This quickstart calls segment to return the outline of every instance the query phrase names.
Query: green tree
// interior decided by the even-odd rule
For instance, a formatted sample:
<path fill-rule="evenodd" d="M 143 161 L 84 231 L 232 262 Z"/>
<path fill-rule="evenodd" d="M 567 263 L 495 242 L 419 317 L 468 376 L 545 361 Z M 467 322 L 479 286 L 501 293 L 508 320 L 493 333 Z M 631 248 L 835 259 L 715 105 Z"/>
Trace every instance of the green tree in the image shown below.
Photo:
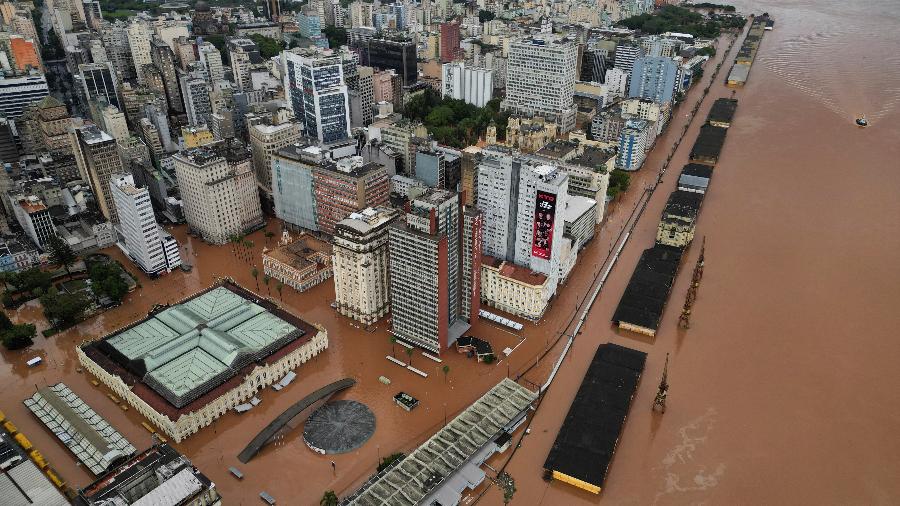
<path fill-rule="evenodd" d="M 266 59 L 271 58 L 280 54 L 282 50 L 282 44 L 278 40 L 267 37 L 260 34 L 253 34 L 248 37 L 256 44 L 261 56 Z"/>
<path fill-rule="evenodd" d="M 338 506 L 338 498 L 333 490 L 327 490 L 323 495 L 320 501 L 320 506 Z"/>
<path fill-rule="evenodd" d="M 83 316 L 84 312 L 90 305 L 90 300 L 79 292 L 74 294 L 60 293 L 56 288 L 52 288 L 39 299 L 43 306 L 45 315 L 49 321 L 54 322 L 58 325 L 64 327 L 68 327 L 75 323 Z"/>
<path fill-rule="evenodd" d="M 271 278 L 269 275 L 264 275 L 263 280 L 264 283 L 267 287 L 267 291 L 270 296 L 271 294 L 271 290 L 269 286 Z"/>
<path fill-rule="evenodd" d="M 493 20 L 495 18 L 495 14 L 493 12 L 485 10 L 479 10 L 479 22 L 482 23 Z"/>
<path fill-rule="evenodd" d="M 397 343 L 397 339 L 395 335 L 391 335 L 389 339 L 392 347 L 392 355 L 395 359 L 396 358 L 395 345 Z"/>
<path fill-rule="evenodd" d="M 258 293 L 259 291 L 259 280 L 258 282 L 259 271 L 257 267 L 253 267 L 251 270 L 251 274 L 254 279 L 256 283 L 256 287 Z"/>
<path fill-rule="evenodd" d="M 630 184 L 630 176 L 627 172 L 620 169 L 614 169 L 610 174 L 607 195 L 612 198 L 616 197 L 620 193 L 625 192 L 628 188 Z"/>
<path fill-rule="evenodd" d="M 444 375 L 445 381 L 446 384 L 448 374 L 450 370 L 450 369 L 449 365 L 445 365 L 442 367 L 442 371 Z"/>
<path fill-rule="evenodd" d="M 268 230 L 264 231 L 264 236 L 266 240 L 266 245 L 269 246 L 271 238 L 275 236 L 274 232 L 272 232 Z"/>
<path fill-rule="evenodd" d="M 66 241 L 64 241 L 57 235 L 52 235 L 47 241 L 47 248 L 50 254 L 50 261 L 66 269 L 66 274 L 70 275 L 72 274 L 69 270 L 69 266 L 75 263 L 78 257 Z"/>
<path fill-rule="evenodd" d="M 10 350 L 15 350 L 24 348 L 33 344 L 33 340 L 36 334 L 36 327 L 32 324 L 13 324 L 8 317 L 5 312 L 0 312 L 0 341 L 4 347 Z"/>
<path fill-rule="evenodd" d="M 116 263 L 111 262 L 107 263 L 96 263 L 91 266 L 89 273 L 91 281 L 91 290 L 98 296 L 107 296 L 115 303 L 120 303 L 124 298 L 128 291 L 128 285 L 122 278 L 122 268 Z"/>
<path fill-rule="evenodd" d="M 377 472 L 381 472 L 396 461 L 401 460 L 407 456 L 401 452 L 397 452 L 383 458 L 381 462 L 377 468 Z"/>
<path fill-rule="evenodd" d="M 283 302 L 283 296 L 282 292 L 284 287 L 284 283 L 280 281 L 276 284 L 276 289 L 279 295 L 280 300 Z"/>
<path fill-rule="evenodd" d="M 339 28 L 334 26 L 328 25 L 322 31 L 328 40 L 330 48 L 336 49 L 347 44 L 348 38 L 347 30 L 343 28 Z"/>
<path fill-rule="evenodd" d="M 411 358 L 413 354 L 413 349 L 411 348 L 406 348 L 406 353 L 408 357 L 408 365 L 411 366 Z"/>
<path fill-rule="evenodd" d="M 500 472 L 495 481 L 501 489 L 503 493 L 503 499 L 504 505 L 508 505 L 512 499 L 516 491 L 515 482 L 513 478 L 506 472 Z"/>

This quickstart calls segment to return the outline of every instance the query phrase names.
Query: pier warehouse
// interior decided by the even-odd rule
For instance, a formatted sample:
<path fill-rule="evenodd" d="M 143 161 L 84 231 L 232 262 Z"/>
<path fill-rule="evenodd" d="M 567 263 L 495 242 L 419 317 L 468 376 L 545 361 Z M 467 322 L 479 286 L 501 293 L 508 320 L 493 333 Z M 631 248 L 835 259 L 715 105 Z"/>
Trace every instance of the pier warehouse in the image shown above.
<path fill-rule="evenodd" d="M 710 165 L 714 165 L 718 162 L 728 129 L 707 124 L 701 127 L 698 137 L 690 153 L 690 161 Z"/>
<path fill-rule="evenodd" d="M 230 409 L 250 399 L 259 391 L 327 348 L 328 338 L 325 328 L 303 321 L 229 280 L 223 280 L 173 306 L 156 308 L 145 318 L 105 337 L 84 343 L 77 348 L 79 360 L 83 367 L 178 443 L 208 425 Z"/>
<path fill-rule="evenodd" d="M 730 126 L 737 108 L 738 101 L 737 99 L 719 98 L 714 103 L 707 117 L 707 123 L 713 126 L 725 128 L 731 127 Z"/>
<path fill-rule="evenodd" d="M 608 343 L 599 346 L 589 367 L 544 465 L 545 470 L 554 478 L 598 495 L 603 486 L 645 365 L 646 353 L 614 344 Z"/>
<path fill-rule="evenodd" d="M 654 337 L 676 276 L 682 255 L 682 249 L 658 244 L 651 248 L 644 250 L 613 316 L 613 322 L 623 329 Z"/>

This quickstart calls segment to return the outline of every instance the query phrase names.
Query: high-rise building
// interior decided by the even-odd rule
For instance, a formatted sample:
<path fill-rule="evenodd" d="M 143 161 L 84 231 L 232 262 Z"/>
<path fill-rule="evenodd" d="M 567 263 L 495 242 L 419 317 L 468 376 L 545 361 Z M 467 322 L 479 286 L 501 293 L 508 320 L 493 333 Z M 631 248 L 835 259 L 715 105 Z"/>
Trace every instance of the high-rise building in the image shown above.
<path fill-rule="evenodd" d="M 85 107 L 88 107 L 90 103 L 95 101 L 99 104 L 104 105 L 111 105 L 119 108 L 120 104 L 117 92 L 116 80 L 112 66 L 109 62 L 99 63 L 83 64 L 79 65 L 79 74 L 74 78 L 80 82 L 79 88 L 84 100 Z"/>
<path fill-rule="evenodd" d="M 214 86 L 224 79 L 224 73 L 222 60 L 220 51 L 210 42 L 205 41 L 197 45 L 198 59 L 204 66 L 209 77 L 209 83 Z"/>
<path fill-rule="evenodd" d="M 273 156 L 272 163 L 272 191 L 276 216 L 290 226 L 294 226 L 313 231 L 319 231 L 314 186 L 314 169 L 324 158 L 323 150 L 316 146 L 310 146 L 298 143 L 284 147 Z"/>
<path fill-rule="evenodd" d="M 210 96 L 211 87 L 210 82 L 197 72 L 180 73 L 180 78 L 181 92 L 183 97 L 189 125 L 194 126 L 205 125 L 209 124 L 212 111 Z"/>
<path fill-rule="evenodd" d="M 564 213 L 568 199 L 569 175 L 551 161 L 544 158 L 524 155 L 505 148 L 492 146 L 482 150 L 478 173 L 477 207 L 483 212 L 485 221 L 483 247 L 484 254 L 500 260 L 513 262 L 530 270 L 547 276 L 549 295 L 555 294 L 564 250 Z"/>
<path fill-rule="evenodd" d="M 297 16 L 298 24 L 298 30 L 301 36 L 310 39 L 321 36 L 322 34 L 322 27 L 323 21 L 315 10 L 308 7 L 300 11 Z"/>
<path fill-rule="evenodd" d="M 357 67 L 358 75 L 358 81 L 357 90 L 349 90 L 351 126 L 357 128 L 366 127 L 372 123 L 374 116 L 374 71 L 373 67 L 361 66 Z"/>
<path fill-rule="evenodd" d="M 634 44 L 627 43 L 623 43 L 616 46 L 614 61 L 614 67 L 623 71 L 628 75 L 631 75 L 635 61 L 646 54 L 642 47 Z"/>
<path fill-rule="evenodd" d="M 334 238 L 333 263 L 335 294 L 336 311 L 365 325 L 371 325 L 388 312 L 390 306 L 389 287 L 389 232 L 390 226 L 398 216 L 398 211 L 387 207 L 368 208 L 352 215 L 336 224 Z"/>
<path fill-rule="evenodd" d="M 18 71 L 27 71 L 32 69 L 41 70 L 43 69 L 38 51 L 38 46 L 33 39 L 28 39 L 19 35 L 12 34 L 8 34 L 8 54 L 11 58 L 11 62 Z"/>
<path fill-rule="evenodd" d="M 17 221 L 26 234 L 36 246 L 42 249 L 46 249 L 47 243 L 50 238 L 57 235 L 56 229 L 48 206 L 37 196 L 29 196 L 25 197 L 17 197 L 13 199 L 12 204 L 13 210 Z"/>
<path fill-rule="evenodd" d="M 556 122 L 563 133 L 572 130 L 575 125 L 576 109 L 574 103 L 576 72 L 577 48 L 575 44 L 567 39 L 545 38 L 547 39 L 527 38 L 513 42 L 510 47 L 507 68 L 507 80 L 506 97 L 503 103 L 504 108 L 520 114 L 541 116 Z"/>
<path fill-rule="evenodd" d="M 262 61 L 258 48 L 252 40 L 245 38 L 231 38 L 228 42 L 229 57 L 235 84 L 238 91 L 252 91 L 251 66 Z"/>
<path fill-rule="evenodd" d="M 69 137 L 68 130 L 71 124 L 71 119 L 66 106 L 57 99 L 51 96 L 47 96 L 32 105 L 34 109 L 33 122 L 31 129 L 31 134 L 35 143 L 36 151 L 46 150 L 54 157 L 72 155 L 72 147 Z"/>
<path fill-rule="evenodd" d="M 460 45 L 460 26 L 457 21 L 440 23 L 440 59 L 442 63 L 452 62 L 458 59 L 462 52 Z"/>
<path fill-rule="evenodd" d="M 100 112 L 101 114 L 101 121 L 103 130 L 112 136 L 116 141 L 127 139 L 130 135 L 125 116 L 126 115 L 115 106 L 110 105 L 102 108 Z"/>
<path fill-rule="evenodd" d="M 457 193 L 444 190 L 430 190 L 412 201 L 404 218 L 391 226 L 389 244 L 390 286 L 393 333 L 398 338 L 439 354 L 462 336 L 478 313 L 480 305 L 480 277 L 482 220 L 481 213 L 475 210 L 464 210 Z"/>
<path fill-rule="evenodd" d="M 157 274 L 163 271 L 168 272 L 182 264 L 177 243 L 174 248 L 166 249 L 160 233 L 160 228 L 155 219 L 150 194 L 147 188 L 138 188 L 135 184 L 133 176 L 117 174 L 112 177 L 110 186 L 119 219 L 118 230 L 124 242 L 124 247 L 130 257 L 147 274 Z"/>
<path fill-rule="evenodd" d="M 293 109 L 295 117 L 302 122 L 307 136 L 317 138 L 321 143 L 329 144 L 350 137 L 350 122 L 348 90 L 344 80 L 343 66 L 340 56 L 312 51 L 282 53 L 285 67 L 284 84 L 287 99 Z"/>
<path fill-rule="evenodd" d="M 29 105 L 49 95 L 49 90 L 45 76 L 37 72 L 32 72 L 24 75 L 7 77 L 0 73 L 0 116 L 12 120 L 19 118 Z"/>
<path fill-rule="evenodd" d="M 76 160 L 82 179 L 90 183 L 95 199 L 102 214 L 112 223 L 118 223 L 117 213 L 113 197 L 110 190 L 110 179 L 112 175 L 122 173 L 122 164 L 116 141 L 112 136 L 101 130 L 95 125 L 88 125 L 74 130 L 72 142 Z"/>
<path fill-rule="evenodd" d="M 171 48 L 164 40 L 159 37 L 154 37 L 151 42 L 151 57 L 154 65 L 161 73 L 170 114 L 181 113 L 185 111 L 183 99 L 176 69 L 174 52 Z"/>
<path fill-rule="evenodd" d="M 586 82 L 594 82 L 604 84 L 607 67 L 607 50 L 598 48 L 586 48 L 583 54 L 579 80 Z"/>
<path fill-rule="evenodd" d="M 416 152 L 415 177 L 427 186 L 433 188 L 456 190 L 460 180 L 460 174 L 461 152 L 440 146 L 435 145 L 427 145 L 418 148 Z"/>
<path fill-rule="evenodd" d="M 479 107 L 483 107 L 491 100 L 493 92 L 493 73 L 492 69 L 469 67 L 463 62 L 455 62 L 442 64 L 442 96 L 461 100 Z"/>
<path fill-rule="evenodd" d="M 136 77 L 136 71 L 133 59 L 129 40 L 128 25 L 119 20 L 114 23 L 105 22 L 101 31 L 102 43 L 107 53 L 109 62 L 111 63 L 116 74 L 121 81 L 128 80 L 134 80 Z"/>
<path fill-rule="evenodd" d="M 629 97 L 646 99 L 661 103 L 671 102 L 674 96 L 678 66 L 672 58 L 658 56 L 648 56 L 637 59 L 634 64 L 629 89 Z"/>
<path fill-rule="evenodd" d="M 280 124 L 269 124 L 261 123 L 251 126 L 248 130 L 253 160 L 254 169 L 259 187 L 270 197 L 272 193 L 272 161 L 274 156 L 280 149 L 293 144 L 301 138 L 301 133 L 299 124 L 288 121 Z"/>
<path fill-rule="evenodd" d="M 382 129 L 382 140 L 383 144 L 391 149 L 401 157 L 401 167 L 406 175 L 413 175 L 414 173 L 416 146 L 412 139 L 427 137 L 428 133 L 424 125 L 419 122 L 414 122 L 407 119 L 403 119 Z"/>
<path fill-rule="evenodd" d="M 416 47 L 416 43 L 411 40 L 378 39 L 372 38 L 368 43 L 366 52 L 367 56 L 365 63 L 370 66 L 383 70 L 392 69 L 402 78 L 402 85 L 407 86 L 416 83 L 418 79 Z"/>
<path fill-rule="evenodd" d="M 277 23 L 280 22 L 281 10 L 280 0 L 266 0 L 265 4 L 266 10 L 266 16 L 272 21 Z"/>
<path fill-rule="evenodd" d="M 647 120 L 635 119 L 626 121 L 620 133 L 619 140 L 619 148 L 616 163 L 617 168 L 628 171 L 634 171 L 639 169 L 643 162 L 649 147 L 650 129 L 650 124 Z"/>
<path fill-rule="evenodd" d="M 238 141 L 232 139 L 185 151 L 174 156 L 175 171 L 182 198 L 185 218 L 190 228 L 200 233 L 206 241 L 216 244 L 225 244 L 232 235 L 242 234 L 261 225 L 263 220 L 256 180 L 252 168 L 250 149 Z"/>
<path fill-rule="evenodd" d="M 151 52 L 151 38 L 152 32 L 144 21 L 133 20 L 128 26 L 127 31 L 127 35 L 132 58 L 138 82 L 144 84 L 144 74 L 143 70 L 144 66 L 152 63 Z"/>
<path fill-rule="evenodd" d="M 366 208 L 387 205 L 389 197 L 389 180 L 385 166 L 375 163 L 364 163 L 362 157 L 354 156 L 341 159 L 334 162 L 324 159 L 313 170 L 315 201 L 318 229 L 326 234 L 333 235 L 336 223 L 344 219 L 351 214 Z"/>
<path fill-rule="evenodd" d="M 373 4 L 359 0 L 350 4 L 350 28 L 369 27 L 373 26 Z"/>

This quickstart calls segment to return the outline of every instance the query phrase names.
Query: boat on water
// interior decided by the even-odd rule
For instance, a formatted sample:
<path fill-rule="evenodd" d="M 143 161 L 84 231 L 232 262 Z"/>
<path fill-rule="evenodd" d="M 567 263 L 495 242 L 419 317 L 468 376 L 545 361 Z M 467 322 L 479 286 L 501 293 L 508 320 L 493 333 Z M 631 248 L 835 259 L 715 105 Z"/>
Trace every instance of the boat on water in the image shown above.
<path fill-rule="evenodd" d="M 868 122 L 864 114 L 855 120 L 856 125 L 860 127 L 866 127 L 868 126 Z"/>

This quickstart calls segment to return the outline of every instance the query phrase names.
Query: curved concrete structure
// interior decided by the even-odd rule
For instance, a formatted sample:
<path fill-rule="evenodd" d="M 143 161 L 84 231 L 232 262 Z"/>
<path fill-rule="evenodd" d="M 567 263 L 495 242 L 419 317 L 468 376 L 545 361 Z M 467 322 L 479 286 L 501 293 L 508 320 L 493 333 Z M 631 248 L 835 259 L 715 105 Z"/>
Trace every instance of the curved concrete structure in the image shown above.
<path fill-rule="evenodd" d="M 242 451 L 238 456 L 239 460 L 243 463 L 249 462 L 276 433 L 304 410 L 319 400 L 325 399 L 357 383 L 353 378 L 345 378 L 325 386 L 311 393 L 287 409 L 266 426 Z"/>

